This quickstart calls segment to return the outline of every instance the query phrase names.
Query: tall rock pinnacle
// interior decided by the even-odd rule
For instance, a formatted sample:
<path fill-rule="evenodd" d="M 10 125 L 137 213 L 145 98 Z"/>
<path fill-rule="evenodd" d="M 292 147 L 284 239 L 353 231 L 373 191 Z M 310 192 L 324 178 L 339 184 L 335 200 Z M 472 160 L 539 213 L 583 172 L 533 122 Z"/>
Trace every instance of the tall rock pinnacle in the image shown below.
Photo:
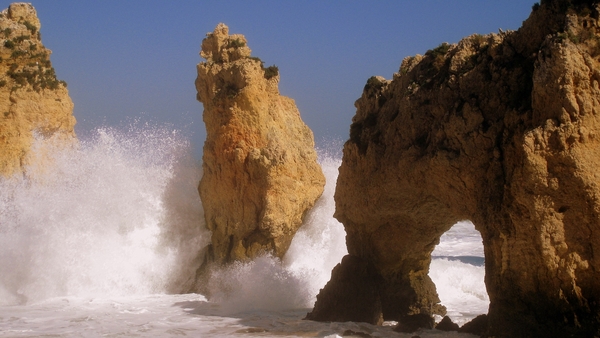
<path fill-rule="evenodd" d="M 229 35 L 227 26 L 220 24 L 203 41 L 200 55 L 207 60 L 198 64 L 196 84 L 198 99 L 204 106 L 203 118 L 207 131 L 203 157 L 203 175 L 199 187 L 207 226 L 212 232 L 212 240 L 206 261 L 220 263 L 250 259 L 265 252 L 281 257 L 285 254 L 295 233 L 302 223 L 303 217 L 322 193 L 325 180 L 317 160 L 312 131 L 303 123 L 293 100 L 279 94 L 278 86 L 279 76 L 277 67 L 264 68 L 261 60 L 251 56 L 251 52 L 243 35 Z"/>
<path fill-rule="evenodd" d="M 34 133 L 39 133 L 42 138 L 57 135 L 67 140 L 74 139 L 74 131 L 75 119 L 72 114 L 73 104 L 68 94 L 65 82 L 57 79 L 49 58 L 51 51 L 44 47 L 40 39 L 40 22 L 32 5 L 24 3 L 14 3 L 0 13 L 0 174 L 8 176 L 22 172 L 31 161 L 30 150 L 34 137 Z"/>

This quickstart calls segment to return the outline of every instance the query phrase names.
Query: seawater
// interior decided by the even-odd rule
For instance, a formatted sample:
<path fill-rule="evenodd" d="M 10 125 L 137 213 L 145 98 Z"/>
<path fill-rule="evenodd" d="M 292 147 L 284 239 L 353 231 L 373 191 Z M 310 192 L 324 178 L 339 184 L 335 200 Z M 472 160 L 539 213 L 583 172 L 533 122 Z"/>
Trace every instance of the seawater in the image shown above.
<path fill-rule="evenodd" d="M 189 142 L 185 136 L 168 128 L 136 125 L 125 131 L 108 128 L 99 129 L 72 147 L 57 148 L 52 140 L 37 139 L 34 151 L 38 158 L 23 176 L 0 179 L 0 337 L 28 337 L 51 336 L 63 337 L 130 336 L 163 337 L 186 335 L 208 337 L 251 336 L 303 336 L 336 337 L 348 330 L 367 333 L 375 337 L 411 337 L 393 332 L 391 326 L 378 327 L 361 323 L 319 323 L 302 320 L 313 305 L 319 290 L 329 280 L 332 269 L 347 252 L 343 226 L 332 217 L 334 210 L 333 197 L 340 157 L 324 150 L 319 151 L 320 161 L 327 179 L 325 191 L 295 237 L 286 256 L 281 261 L 267 255 L 250 263 L 234 265 L 215 272 L 209 283 L 212 296 L 210 302 L 201 294 L 181 294 L 190 287 L 210 236 L 203 223 L 203 213 L 196 186 L 201 176 L 200 166 L 192 157 Z M 464 257 L 483 258 L 481 239 L 469 223 L 459 223 L 444 236 L 434 255 L 430 275 L 438 287 L 440 297 L 455 321 L 462 322 L 487 311 L 487 296 L 483 282 L 483 264 L 465 261 Z M 430 330 L 419 333 L 420 337 L 461 335 Z"/>
<path fill-rule="evenodd" d="M 470 221 L 461 221 L 456 224 L 440 238 L 440 243 L 433 252 L 429 275 L 435 284 L 441 301 L 447 307 L 447 314 L 453 321 L 461 326 L 478 315 L 488 313 L 489 299 L 484 282 L 485 271 L 483 246 L 481 236 Z"/>

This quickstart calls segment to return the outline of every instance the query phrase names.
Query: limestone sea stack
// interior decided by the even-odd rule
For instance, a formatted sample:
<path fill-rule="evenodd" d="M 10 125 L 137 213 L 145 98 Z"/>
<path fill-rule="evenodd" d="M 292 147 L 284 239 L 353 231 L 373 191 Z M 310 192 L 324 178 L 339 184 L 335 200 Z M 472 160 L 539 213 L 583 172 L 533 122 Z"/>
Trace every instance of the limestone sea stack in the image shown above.
<path fill-rule="evenodd" d="M 405 58 L 392 80 L 374 76 L 367 81 L 350 128 L 350 139 L 346 142 L 335 195 L 336 207 L 335 217 L 345 225 L 349 255 L 333 272 L 332 279 L 321 291 L 309 319 L 342 321 L 360 317 L 375 323 L 381 319 L 410 322 L 413 316 L 443 314 L 434 285 L 428 275 L 432 251 L 443 233 L 459 220 L 471 220 L 482 235 L 485 255 L 485 281 L 490 300 L 486 335 L 498 337 L 590 337 L 600 335 L 600 9 L 596 1 L 547 0 L 535 5 L 530 16 L 519 30 L 486 35 L 472 35 L 455 44 L 442 44 L 424 54 Z M 375 299 L 365 300 L 357 295 L 375 294 Z M 344 316 L 350 308 L 354 309 L 353 317 Z"/>
<path fill-rule="evenodd" d="M 51 51 L 45 48 L 40 39 L 40 23 L 33 5 L 24 3 L 14 3 L 0 13 L 0 175 L 8 176 L 21 173 L 31 161 L 31 148 L 36 132 L 42 137 L 56 136 L 67 141 L 74 139 L 74 126 L 76 121 L 72 114 L 73 104 L 68 94 L 65 82 L 57 80 L 50 58 Z"/>
<path fill-rule="evenodd" d="M 265 68 L 261 60 L 251 56 L 251 51 L 244 36 L 239 34 L 229 35 L 227 25 L 220 24 L 203 40 L 200 55 L 207 60 L 198 64 L 196 84 L 198 99 L 204 106 L 203 120 L 206 126 L 207 135 L 203 150 L 203 176 L 198 186 L 205 214 L 206 225 L 212 232 L 212 241 L 207 254 L 207 261 L 221 264 L 234 261 L 251 259 L 265 252 L 281 258 L 285 254 L 295 233 L 302 223 L 303 217 L 323 192 L 325 179 L 317 160 L 312 131 L 304 124 L 293 100 L 280 95 L 278 88 L 279 74 L 276 66 Z"/>

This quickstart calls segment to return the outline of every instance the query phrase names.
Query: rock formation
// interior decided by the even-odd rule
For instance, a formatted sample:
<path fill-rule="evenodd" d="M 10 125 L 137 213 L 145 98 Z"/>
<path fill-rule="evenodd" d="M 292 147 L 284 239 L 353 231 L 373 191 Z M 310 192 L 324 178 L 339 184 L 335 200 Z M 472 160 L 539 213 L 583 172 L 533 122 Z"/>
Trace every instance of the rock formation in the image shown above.
<path fill-rule="evenodd" d="M 36 132 L 43 138 L 59 133 L 63 139 L 73 139 L 75 120 L 72 114 L 73 106 L 64 81 L 58 81 L 49 58 L 51 52 L 42 45 L 40 38 L 40 22 L 32 5 L 23 3 L 14 3 L 0 13 L 0 37 L 4 38 L 0 41 L 0 175 L 8 176 L 22 172 L 24 168 L 30 161 L 30 149 Z"/>
<path fill-rule="evenodd" d="M 269 253 L 281 258 L 287 250 L 294 234 L 301 224 L 304 214 L 311 208 L 322 193 L 325 180 L 317 160 L 312 131 L 303 123 L 293 100 L 280 95 L 278 88 L 279 76 L 277 67 L 272 66 L 265 69 L 261 60 L 252 56 L 244 35 L 229 35 L 227 26 L 220 24 L 203 41 L 200 55 L 207 60 L 197 66 L 198 76 L 196 80 L 198 99 L 204 106 L 203 118 L 207 131 L 203 157 L 203 175 L 199 187 L 208 229 L 212 231 L 212 242 L 207 255 L 209 261 L 220 263 L 250 259 L 262 253 Z"/>
<path fill-rule="evenodd" d="M 499 337 L 594 336 L 600 333 L 600 149 L 600 6 L 593 1 L 548 0 L 534 6 L 530 17 L 519 30 L 487 35 L 471 35 L 455 45 L 443 44 L 425 54 L 404 59 L 393 81 L 374 76 L 367 81 L 350 128 L 350 139 L 346 142 L 336 190 L 336 218 L 345 225 L 349 255 L 357 257 L 372 271 L 384 319 L 401 321 L 414 315 L 443 313 L 434 285 L 428 276 L 431 253 L 443 233 L 459 220 L 471 220 L 482 235 L 485 253 L 486 285 L 491 301 L 487 318 L 487 335 Z M 320 315 L 322 308 L 341 313 L 346 310 L 335 305 L 354 294 L 337 292 L 338 274 L 350 260 L 344 259 L 318 297 L 309 319 L 328 320 Z M 354 284 L 353 278 L 364 279 L 364 275 L 346 275 L 345 285 Z M 363 311 L 377 311 L 370 300 Z M 363 313 L 364 318 L 378 318 L 378 313 Z"/>

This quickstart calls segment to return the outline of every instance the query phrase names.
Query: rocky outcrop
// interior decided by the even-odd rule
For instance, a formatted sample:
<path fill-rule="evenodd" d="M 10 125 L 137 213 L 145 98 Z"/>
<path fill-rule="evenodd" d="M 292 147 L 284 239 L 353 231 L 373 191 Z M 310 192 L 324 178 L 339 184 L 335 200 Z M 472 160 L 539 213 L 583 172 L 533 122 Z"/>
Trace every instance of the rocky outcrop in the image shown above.
<path fill-rule="evenodd" d="M 445 315 L 439 323 L 435 325 L 435 329 L 437 330 L 446 331 L 457 331 L 461 328 L 456 323 L 452 322 L 451 318 Z"/>
<path fill-rule="evenodd" d="M 74 139 L 75 119 L 72 114 L 73 104 L 68 94 L 65 81 L 58 81 L 50 61 L 50 51 L 43 46 L 40 39 L 40 22 L 32 5 L 23 3 L 14 3 L 0 13 L 0 93 L 0 175 L 8 176 L 22 172 L 31 161 L 30 150 L 36 132 L 42 137 L 55 135 L 66 140 Z"/>
<path fill-rule="evenodd" d="M 461 327 L 457 330 L 462 333 L 468 333 L 480 336 L 484 336 L 487 331 L 488 322 L 487 319 L 487 315 L 483 314 L 476 317 L 472 320 Z"/>
<path fill-rule="evenodd" d="M 434 285 L 428 276 L 431 253 L 443 233 L 459 220 L 471 220 L 482 235 L 485 253 L 486 284 L 490 299 L 486 334 L 499 337 L 599 335 L 600 322 L 600 179 L 598 175 L 600 162 L 600 7 L 593 1 L 548 0 L 534 6 L 530 17 L 518 31 L 467 37 L 455 45 L 443 44 L 421 56 L 407 57 L 391 81 L 377 76 L 369 79 L 359 100 L 344 153 L 336 190 L 336 216 L 346 227 L 348 252 L 373 267 L 384 319 L 402 321 L 402 317 L 442 312 Z M 331 311 L 344 312 L 334 303 L 354 294 L 329 294 L 339 282 L 334 270 L 331 282 L 322 291 L 315 305 L 315 314 L 324 306 Z M 344 271 L 345 258 L 338 271 Z"/>
<path fill-rule="evenodd" d="M 294 234 L 301 224 L 304 214 L 311 208 L 322 193 L 325 180 L 317 160 L 312 131 L 303 123 L 293 100 L 280 95 L 278 88 L 279 76 L 277 66 L 265 68 L 261 60 L 251 56 L 251 52 L 243 35 L 229 35 L 227 26 L 220 24 L 203 40 L 201 55 L 207 60 L 197 66 L 198 76 L 196 80 L 198 99 L 204 106 L 203 117 L 207 131 L 203 157 L 203 175 L 199 187 L 208 229 L 212 231 L 212 241 L 207 256 L 209 261 L 220 263 L 250 259 L 262 253 L 269 253 L 281 258 L 287 250 Z"/>
<path fill-rule="evenodd" d="M 366 322 L 381 325 L 383 321 L 381 303 L 377 288 L 377 276 L 372 266 L 362 259 L 356 256 L 348 255 L 341 260 L 343 261 L 332 270 L 332 281 L 328 283 L 323 292 L 317 296 L 317 302 L 322 305 L 316 308 L 304 319 L 333 322 L 340 321 Z"/>

